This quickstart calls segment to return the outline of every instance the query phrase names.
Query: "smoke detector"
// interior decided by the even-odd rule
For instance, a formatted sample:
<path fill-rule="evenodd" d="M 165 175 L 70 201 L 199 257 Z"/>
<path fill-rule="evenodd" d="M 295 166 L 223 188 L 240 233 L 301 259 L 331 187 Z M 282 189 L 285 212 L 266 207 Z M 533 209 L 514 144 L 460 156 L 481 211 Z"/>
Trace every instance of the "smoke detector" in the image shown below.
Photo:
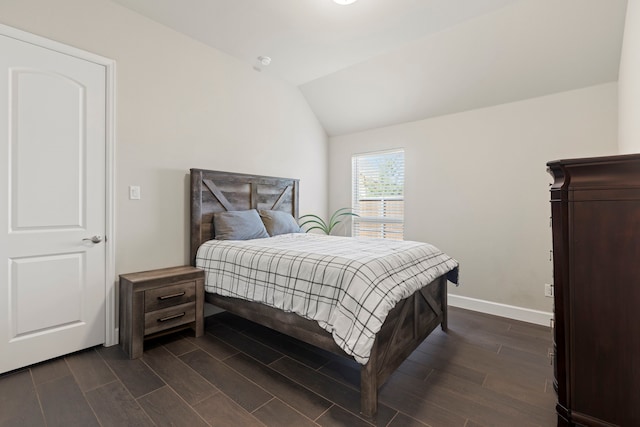
<path fill-rule="evenodd" d="M 271 62 L 271 58 L 267 56 L 260 56 L 256 59 L 264 66 L 268 66 Z"/>
<path fill-rule="evenodd" d="M 270 57 L 266 56 L 257 56 L 257 61 L 253 67 L 254 70 L 260 72 L 262 71 L 262 67 L 266 67 L 267 66 L 271 63 L 272 59 Z"/>

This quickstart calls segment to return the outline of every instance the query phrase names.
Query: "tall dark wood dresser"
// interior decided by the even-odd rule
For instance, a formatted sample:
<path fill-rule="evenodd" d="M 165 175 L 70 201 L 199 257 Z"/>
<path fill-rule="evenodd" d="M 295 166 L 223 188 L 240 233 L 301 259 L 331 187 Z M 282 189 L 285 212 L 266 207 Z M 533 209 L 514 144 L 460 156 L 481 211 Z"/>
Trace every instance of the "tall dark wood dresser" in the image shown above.
<path fill-rule="evenodd" d="M 558 397 L 557 406 L 558 426 L 640 426 L 640 155 L 619 156 L 551 161 L 547 166 L 554 179 L 551 189 L 555 317 L 554 346 L 555 385 Z"/>

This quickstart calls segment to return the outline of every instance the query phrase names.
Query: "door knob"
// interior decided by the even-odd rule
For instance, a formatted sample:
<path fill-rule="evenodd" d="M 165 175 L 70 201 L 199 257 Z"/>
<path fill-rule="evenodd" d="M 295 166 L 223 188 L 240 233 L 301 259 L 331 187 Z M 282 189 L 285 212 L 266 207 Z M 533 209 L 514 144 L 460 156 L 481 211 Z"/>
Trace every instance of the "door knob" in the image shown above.
<path fill-rule="evenodd" d="M 90 238 L 86 238 L 82 239 L 83 243 L 85 241 L 91 241 L 92 243 L 96 243 L 96 244 L 101 242 L 102 240 L 102 236 L 96 235 Z"/>

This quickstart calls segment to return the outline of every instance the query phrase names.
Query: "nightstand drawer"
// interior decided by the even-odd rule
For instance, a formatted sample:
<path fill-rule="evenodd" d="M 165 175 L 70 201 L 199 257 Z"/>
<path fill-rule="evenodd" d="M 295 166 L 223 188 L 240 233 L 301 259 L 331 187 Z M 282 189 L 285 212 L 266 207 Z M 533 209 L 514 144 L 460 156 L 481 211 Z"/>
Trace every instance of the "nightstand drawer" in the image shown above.
<path fill-rule="evenodd" d="M 153 312 L 157 310 L 182 304 L 189 302 L 195 301 L 196 285 L 195 281 L 190 281 L 168 286 L 165 286 L 145 291 L 145 313 Z"/>
<path fill-rule="evenodd" d="M 146 335 L 195 321 L 195 303 L 187 303 L 180 305 L 170 307 L 145 314 L 145 325 L 144 334 Z"/>

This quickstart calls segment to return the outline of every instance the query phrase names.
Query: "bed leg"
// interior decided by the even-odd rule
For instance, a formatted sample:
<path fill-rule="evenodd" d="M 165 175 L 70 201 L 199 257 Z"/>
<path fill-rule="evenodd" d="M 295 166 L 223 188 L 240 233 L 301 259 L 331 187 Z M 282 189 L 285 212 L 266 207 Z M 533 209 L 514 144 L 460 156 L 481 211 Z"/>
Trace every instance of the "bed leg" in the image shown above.
<path fill-rule="evenodd" d="M 442 296 L 442 312 L 443 316 L 441 326 L 442 331 L 446 332 L 448 329 L 448 303 L 447 282 L 446 278 L 441 281 L 442 285 L 442 290 L 441 288 Z"/>
<path fill-rule="evenodd" d="M 367 364 L 361 367 L 361 385 L 360 389 L 361 399 L 361 414 L 365 417 L 371 419 L 377 414 L 377 402 L 378 398 L 377 393 L 378 389 L 377 380 L 377 370 L 376 366 L 377 358 L 377 340 L 372 349 L 370 358 Z"/>

